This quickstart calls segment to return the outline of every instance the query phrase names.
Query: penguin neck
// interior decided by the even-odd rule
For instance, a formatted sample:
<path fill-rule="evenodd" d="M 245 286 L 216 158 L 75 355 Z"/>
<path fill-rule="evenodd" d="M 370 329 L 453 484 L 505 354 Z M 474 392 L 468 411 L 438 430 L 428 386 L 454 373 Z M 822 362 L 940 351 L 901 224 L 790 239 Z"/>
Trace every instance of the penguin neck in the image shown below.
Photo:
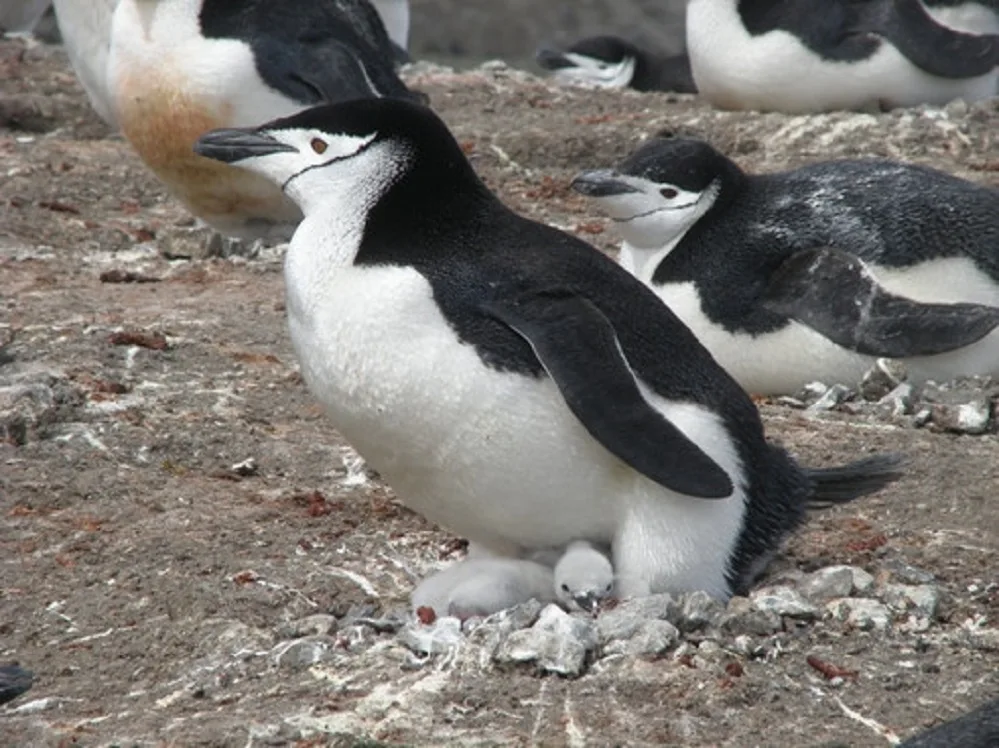
<path fill-rule="evenodd" d="M 417 158 L 375 205 L 368 215 L 359 252 L 356 259 L 357 264 L 421 265 L 440 262 L 444 255 L 472 255 L 480 244 L 478 239 L 485 217 L 506 210 L 481 181 L 455 144 L 455 153 L 446 158 Z"/>

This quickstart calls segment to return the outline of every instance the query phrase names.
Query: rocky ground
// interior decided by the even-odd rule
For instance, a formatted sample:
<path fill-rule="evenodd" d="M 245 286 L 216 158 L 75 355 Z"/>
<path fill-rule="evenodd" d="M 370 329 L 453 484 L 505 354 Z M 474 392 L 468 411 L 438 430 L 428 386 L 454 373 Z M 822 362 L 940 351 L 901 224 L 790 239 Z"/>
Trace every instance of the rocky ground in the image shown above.
<path fill-rule="evenodd" d="M 913 461 L 907 477 L 880 494 L 816 516 L 793 540 L 759 590 L 722 608 L 700 596 L 627 602 L 592 619 L 528 605 L 462 630 L 452 618 L 420 623 L 405 614 L 413 580 L 461 555 L 462 542 L 407 511 L 343 444 L 303 386 L 285 335 L 279 251 L 210 243 L 122 142 L 93 117 L 59 49 L 0 43 L 0 637 L 0 664 L 16 661 L 36 672 L 35 688 L 0 711 L 1 743 L 15 745 L 496 745 L 884 746 L 999 695 L 999 598 L 994 559 L 999 546 L 999 441 L 995 418 L 996 384 L 985 380 L 907 389 L 903 373 L 886 366 L 862 383 L 824 383 L 794 397 L 760 403 L 769 432 L 808 464 L 828 465 L 876 451 L 901 450 Z M 707 137 L 751 169 L 772 170 L 834 156 L 880 155 L 930 164 L 983 183 L 999 184 L 999 102 L 887 113 L 794 117 L 717 112 L 688 97 L 568 91 L 496 66 L 463 74 L 419 66 L 408 74 L 453 128 L 479 172 L 511 206 L 613 251 L 614 232 L 566 187 L 576 170 L 613 164 L 643 137 L 664 128 Z"/>

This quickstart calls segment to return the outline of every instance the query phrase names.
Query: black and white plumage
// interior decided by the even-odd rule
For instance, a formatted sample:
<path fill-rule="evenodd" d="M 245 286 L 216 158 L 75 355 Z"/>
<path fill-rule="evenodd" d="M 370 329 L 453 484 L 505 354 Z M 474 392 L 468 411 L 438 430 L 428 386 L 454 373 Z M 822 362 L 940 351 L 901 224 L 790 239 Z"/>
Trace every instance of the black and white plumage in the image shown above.
<path fill-rule="evenodd" d="M 217 163 L 195 156 L 190 147 L 201 133 L 217 127 L 254 125 L 318 104 L 362 97 L 418 98 L 398 77 L 393 66 L 396 52 L 375 9 L 368 0 L 318 0 L 291 5 L 260 0 L 119 0 L 112 11 L 105 85 L 113 119 L 146 164 L 193 213 L 223 233 L 248 238 L 289 238 L 302 215 L 268 180 L 220 167 Z M 106 0 L 99 0 L 86 17 L 99 26 L 98 10 Z M 74 5 L 76 18 L 88 13 Z M 65 21 L 64 8 L 58 7 L 60 22 Z"/>
<path fill-rule="evenodd" d="M 596 36 L 582 39 L 564 50 L 551 46 L 542 47 L 536 54 L 537 64 L 551 72 L 553 78 L 560 83 L 593 86 L 601 88 L 630 88 L 640 91 L 665 91 L 681 93 L 696 93 L 688 56 L 684 53 L 667 56 L 654 53 L 620 37 L 610 36 Z"/>
<path fill-rule="evenodd" d="M 999 36 L 964 32 L 936 20 L 919 0 L 795 0 L 691 0 L 687 9 L 687 43 L 694 79 L 700 94 L 720 108 L 782 111 L 794 113 L 860 108 L 875 105 L 885 108 L 944 103 L 959 97 L 969 101 L 995 96 L 999 82 Z"/>
<path fill-rule="evenodd" d="M 34 680 L 34 673 L 17 665 L 5 665 L 0 667 L 0 705 L 4 704 L 27 692 L 32 687 Z"/>
<path fill-rule="evenodd" d="M 753 403 L 655 294 L 590 245 L 511 212 L 482 184 L 446 126 L 427 108 L 402 101 L 379 98 L 319 108 L 256 129 L 212 131 L 198 141 L 197 152 L 268 177 L 301 206 L 305 216 L 285 255 L 288 325 L 304 379 L 340 431 L 408 506 L 492 552 L 514 558 L 581 539 L 610 547 L 623 597 L 659 591 L 702 589 L 722 598 L 747 586 L 814 501 L 844 501 L 880 488 L 899 476 L 898 459 L 880 456 L 832 470 L 802 470 L 781 448 L 768 444 Z"/>
<path fill-rule="evenodd" d="M 591 197 L 613 220 L 623 239 L 621 264 L 656 291 L 738 381 L 752 393 L 792 393 L 810 381 L 856 382 L 878 357 L 903 358 L 913 381 L 999 372 L 999 283 L 999 192 L 926 167 L 884 160 L 829 161 L 782 173 L 749 175 L 706 142 L 684 138 L 654 138 L 642 145 L 616 169 L 585 172 L 574 179 L 574 189 Z"/>

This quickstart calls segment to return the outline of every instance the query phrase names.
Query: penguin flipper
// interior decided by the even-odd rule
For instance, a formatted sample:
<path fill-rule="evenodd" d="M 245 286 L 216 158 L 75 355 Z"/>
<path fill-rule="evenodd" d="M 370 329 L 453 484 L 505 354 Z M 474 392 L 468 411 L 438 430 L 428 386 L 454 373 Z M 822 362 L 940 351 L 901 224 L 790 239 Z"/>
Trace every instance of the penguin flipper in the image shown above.
<path fill-rule="evenodd" d="M 860 259 L 846 252 L 826 247 L 797 252 L 785 261 L 772 277 L 763 297 L 763 304 L 770 311 L 790 318 L 810 327 L 838 345 L 865 355 L 898 358 L 946 353 L 977 342 L 999 326 L 999 308 L 969 303 L 940 304 L 920 302 L 890 293 L 882 287 Z"/>
<path fill-rule="evenodd" d="M 872 6 L 881 10 L 882 18 L 873 24 L 876 32 L 883 36 L 917 67 L 932 75 L 950 79 L 972 78 L 988 74 L 999 64 L 999 35 L 971 34 L 955 30 L 937 22 L 928 12 L 920 0 L 894 0 L 890 3 L 879 3 Z"/>
<path fill-rule="evenodd" d="M 483 310 L 525 338 L 557 387 L 569 408 L 591 435 L 609 451 L 637 471 L 670 490 L 693 497 L 708 499 L 727 498 L 733 493 L 733 485 L 727 473 L 698 446 L 650 404 L 642 394 L 635 376 L 623 353 L 610 320 L 589 300 L 570 291 L 553 290 L 527 294 L 515 299 L 492 302 L 483 305 Z"/>

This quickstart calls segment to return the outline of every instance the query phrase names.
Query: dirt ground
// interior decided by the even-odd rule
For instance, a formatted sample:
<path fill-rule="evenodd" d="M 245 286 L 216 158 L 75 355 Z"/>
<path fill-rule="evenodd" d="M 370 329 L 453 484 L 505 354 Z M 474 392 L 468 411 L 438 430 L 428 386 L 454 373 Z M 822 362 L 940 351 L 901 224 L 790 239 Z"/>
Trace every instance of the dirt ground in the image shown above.
<path fill-rule="evenodd" d="M 999 645 L 968 644 L 969 632 L 995 629 L 999 615 L 995 559 L 999 546 L 999 441 L 995 433 L 962 437 L 836 413 L 817 418 L 778 404 L 761 405 L 769 431 L 808 464 L 827 465 L 873 451 L 902 450 L 913 458 L 909 476 L 880 494 L 815 517 L 775 566 L 774 574 L 840 563 L 860 565 L 877 576 L 898 560 L 933 573 L 944 597 L 944 611 L 927 631 L 859 631 L 804 623 L 781 634 L 781 656 L 741 661 L 742 675 L 667 657 L 621 659 L 574 679 L 436 661 L 417 667 L 383 634 L 340 636 L 337 651 L 312 668 L 295 663 L 287 644 L 330 622 L 313 614 L 379 613 L 404 607 L 415 577 L 455 554 L 456 540 L 399 505 L 390 489 L 364 473 L 301 383 L 286 335 L 279 254 L 265 251 L 252 258 L 182 257 L 193 223 L 121 140 L 93 116 L 59 49 L 0 42 L 0 566 L 0 662 L 17 661 L 36 672 L 35 688 L 0 712 L 0 744 L 52 746 L 481 744 L 494 745 L 886 746 L 886 739 L 847 714 L 839 703 L 906 736 L 999 695 Z M 561 90 L 503 70 L 454 75 L 432 70 L 410 76 L 454 130 L 488 184 L 515 208 L 612 250 L 613 229 L 566 188 L 574 171 L 613 164 L 644 136 L 665 128 L 708 137 L 750 169 L 773 170 L 831 156 L 882 155 L 934 165 L 983 183 L 999 184 L 999 103 L 889 113 L 794 117 L 716 112 L 688 97 Z M 812 654 L 859 673 L 837 687 L 807 665 Z"/>

